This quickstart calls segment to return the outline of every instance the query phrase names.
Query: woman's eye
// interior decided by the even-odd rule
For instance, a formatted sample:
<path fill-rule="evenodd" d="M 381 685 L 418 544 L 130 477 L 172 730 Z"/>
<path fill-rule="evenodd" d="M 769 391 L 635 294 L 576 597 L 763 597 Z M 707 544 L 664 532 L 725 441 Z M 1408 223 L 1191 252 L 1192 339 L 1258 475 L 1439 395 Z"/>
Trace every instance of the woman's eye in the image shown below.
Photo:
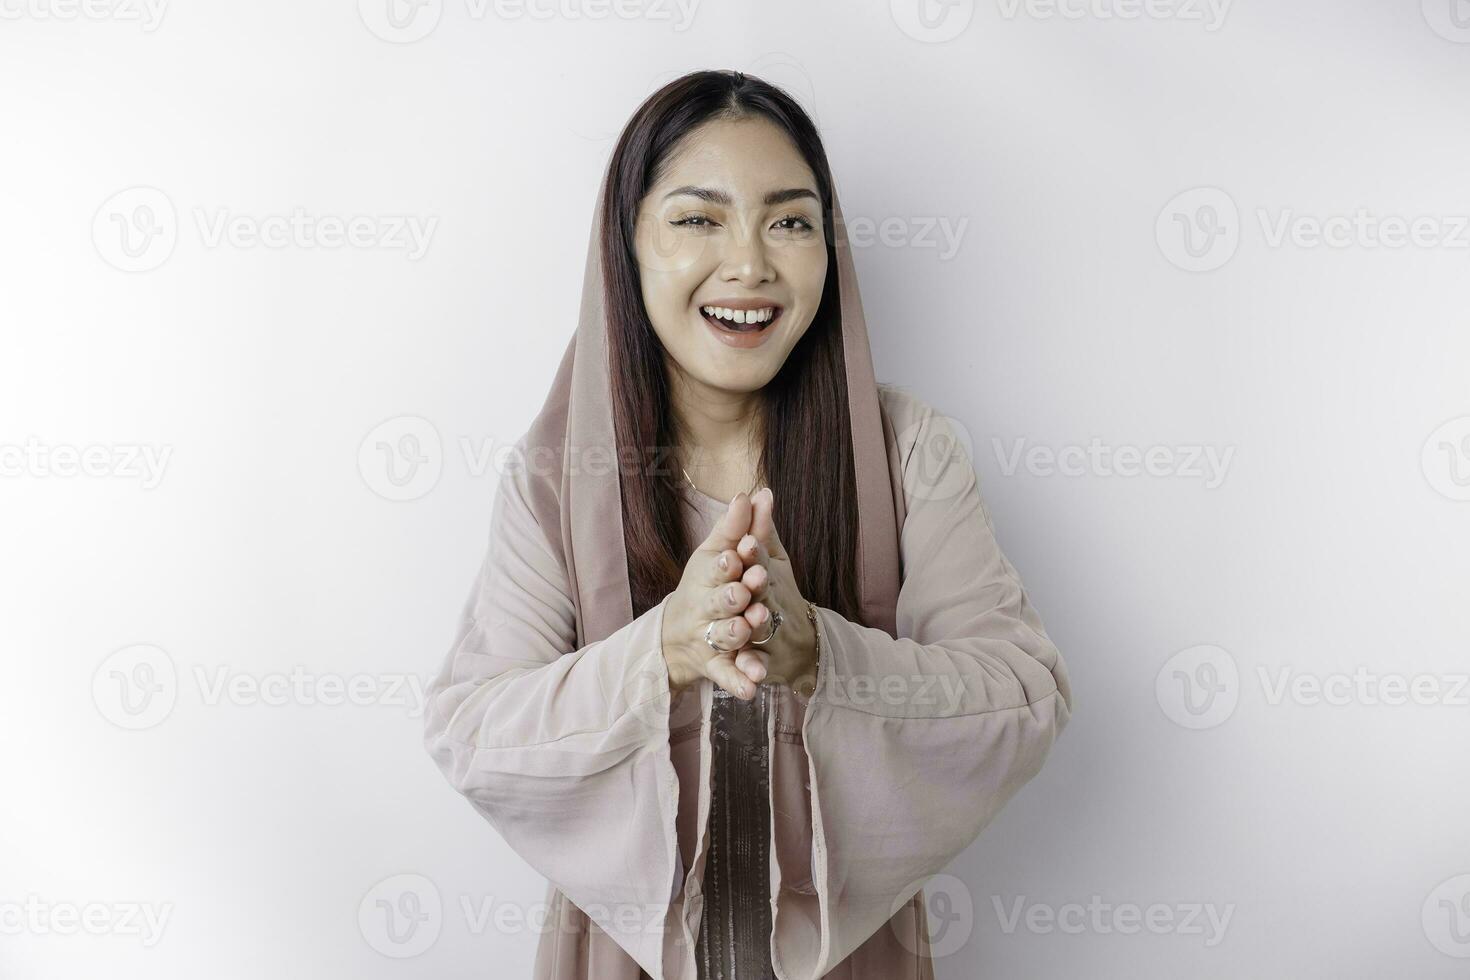
<path fill-rule="evenodd" d="M 773 227 L 780 230 L 803 232 L 809 232 L 813 230 L 813 225 L 803 216 L 799 214 L 792 214 L 778 220 Z M 700 214 L 693 214 L 676 220 L 672 220 L 668 223 L 676 227 L 709 228 L 719 227 L 717 223 L 707 216 Z"/>
<path fill-rule="evenodd" d="M 813 230 L 813 226 L 808 222 L 806 218 L 798 214 L 793 214 L 782 218 L 776 224 L 777 227 L 783 227 L 789 230 L 800 230 L 809 231 Z M 787 222 L 793 222 L 796 224 L 787 224 Z"/>

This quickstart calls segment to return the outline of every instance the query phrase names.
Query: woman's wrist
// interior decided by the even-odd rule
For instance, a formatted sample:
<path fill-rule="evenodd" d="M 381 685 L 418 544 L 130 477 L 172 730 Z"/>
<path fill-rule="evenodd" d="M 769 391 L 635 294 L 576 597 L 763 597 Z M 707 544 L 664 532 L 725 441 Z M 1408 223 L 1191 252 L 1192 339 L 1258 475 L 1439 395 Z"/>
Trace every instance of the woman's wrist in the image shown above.
<path fill-rule="evenodd" d="M 690 667 L 682 649 L 678 644 L 670 640 L 667 634 L 669 624 L 666 617 L 660 636 L 660 652 L 665 665 L 670 693 L 678 694 L 697 680 L 697 672 Z"/>
<path fill-rule="evenodd" d="M 785 616 L 779 635 L 787 639 L 778 650 L 772 652 L 770 672 L 770 679 L 796 690 L 804 681 L 810 683 L 815 679 L 818 656 L 818 636 L 809 603 L 803 601 L 800 612 Z"/>
<path fill-rule="evenodd" d="M 678 694 L 694 684 L 699 678 L 698 672 L 688 665 L 688 661 L 676 644 L 664 644 L 662 650 L 671 694 Z"/>

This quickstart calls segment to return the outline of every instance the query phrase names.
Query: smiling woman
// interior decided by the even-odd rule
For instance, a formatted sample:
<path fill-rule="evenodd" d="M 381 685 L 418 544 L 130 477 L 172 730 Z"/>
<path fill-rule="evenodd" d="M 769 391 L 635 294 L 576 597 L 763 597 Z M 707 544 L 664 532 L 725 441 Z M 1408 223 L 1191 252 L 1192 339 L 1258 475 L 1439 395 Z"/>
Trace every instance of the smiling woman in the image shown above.
<path fill-rule="evenodd" d="M 835 973 L 856 980 L 933 978 L 923 888 L 1039 769 L 1071 714 L 1070 688 L 1064 664 L 995 538 L 969 459 L 949 422 L 917 397 L 876 381 L 845 225 L 820 138 L 807 115 L 780 90 L 742 73 L 706 71 L 671 82 L 638 109 L 617 143 L 601 184 L 588 251 L 580 320 L 541 413 L 516 446 L 529 464 L 504 472 L 492 516 L 491 543 L 466 605 L 454 646 L 428 692 L 425 744 L 450 781 L 551 884 L 535 974 L 541 980 L 817 978 Z"/>
<path fill-rule="evenodd" d="M 660 165 L 637 209 L 635 247 L 644 313 L 662 347 L 676 411 L 683 443 L 732 461 L 702 472 L 701 487 L 724 499 L 752 483 L 757 459 L 739 451 L 762 400 L 759 392 L 775 378 L 814 321 L 823 297 L 829 265 L 818 178 L 786 128 L 763 115 L 719 115 L 691 129 Z"/>
<path fill-rule="evenodd" d="M 650 320 L 666 349 L 687 354 L 676 363 L 706 362 L 717 372 L 725 366 L 708 354 L 696 359 L 692 348 L 703 340 L 687 337 L 685 306 L 710 327 L 709 334 L 729 346 L 745 349 L 766 347 L 763 359 L 746 370 L 765 370 L 769 381 L 811 322 L 822 293 L 826 269 L 819 201 L 809 170 L 783 130 L 761 117 L 737 121 L 715 120 L 692 132 L 646 200 L 650 202 L 640 214 L 638 245 L 644 300 Z M 749 185 L 784 179 L 802 182 L 803 186 L 766 190 Z M 680 182 L 699 174 L 718 183 L 713 188 Z M 741 288 L 739 293 L 698 296 L 704 288 L 726 289 Z M 778 280 L 780 287 L 756 296 L 748 294 Z M 723 278 L 710 267 L 716 264 L 727 266 Z M 767 341 L 779 334 L 780 342 L 767 348 Z"/>

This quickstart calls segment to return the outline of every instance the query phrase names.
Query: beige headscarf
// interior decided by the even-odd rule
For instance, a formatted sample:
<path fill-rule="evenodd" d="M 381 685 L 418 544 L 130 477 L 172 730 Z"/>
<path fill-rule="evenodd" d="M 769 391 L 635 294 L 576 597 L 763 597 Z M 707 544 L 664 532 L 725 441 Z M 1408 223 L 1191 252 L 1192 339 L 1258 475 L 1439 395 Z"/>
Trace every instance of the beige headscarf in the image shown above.
<path fill-rule="evenodd" d="M 591 222 L 578 329 L 568 346 L 543 407 L 527 433 L 526 449 L 538 455 L 530 502 L 540 524 L 555 542 L 558 536 L 576 607 L 579 646 L 603 639 L 631 621 L 633 613 L 624 542 L 618 465 L 566 467 L 573 449 L 581 459 L 619 460 L 613 426 L 606 317 L 600 255 L 601 216 L 611 174 L 611 161 L 605 168 Z M 896 485 L 888 461 L 868 334 L 845 225 L 833 185 L 832 208 L 858 511 L 858 585 L 862 623 L 896 635 L 895 610 L 900 585 L 899 534 L 904 515 L 901 482 Z"/>

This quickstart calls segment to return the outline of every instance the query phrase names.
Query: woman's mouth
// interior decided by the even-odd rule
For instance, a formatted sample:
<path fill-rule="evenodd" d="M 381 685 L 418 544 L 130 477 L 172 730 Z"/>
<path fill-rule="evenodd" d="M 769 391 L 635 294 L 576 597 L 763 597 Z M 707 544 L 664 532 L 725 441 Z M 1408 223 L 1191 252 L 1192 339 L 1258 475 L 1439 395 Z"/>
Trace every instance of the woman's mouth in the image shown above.
<path fill-rule="evenodd" d="M 781 318 L 783 307 L 771 306 L 749 310 L 737 310 L 716 306 L 701 306 L 700 310 L 701 316 L 721 340 L 732 346 L 743 347 L 757 346 L 772 333 L 771 329 Z"/>

